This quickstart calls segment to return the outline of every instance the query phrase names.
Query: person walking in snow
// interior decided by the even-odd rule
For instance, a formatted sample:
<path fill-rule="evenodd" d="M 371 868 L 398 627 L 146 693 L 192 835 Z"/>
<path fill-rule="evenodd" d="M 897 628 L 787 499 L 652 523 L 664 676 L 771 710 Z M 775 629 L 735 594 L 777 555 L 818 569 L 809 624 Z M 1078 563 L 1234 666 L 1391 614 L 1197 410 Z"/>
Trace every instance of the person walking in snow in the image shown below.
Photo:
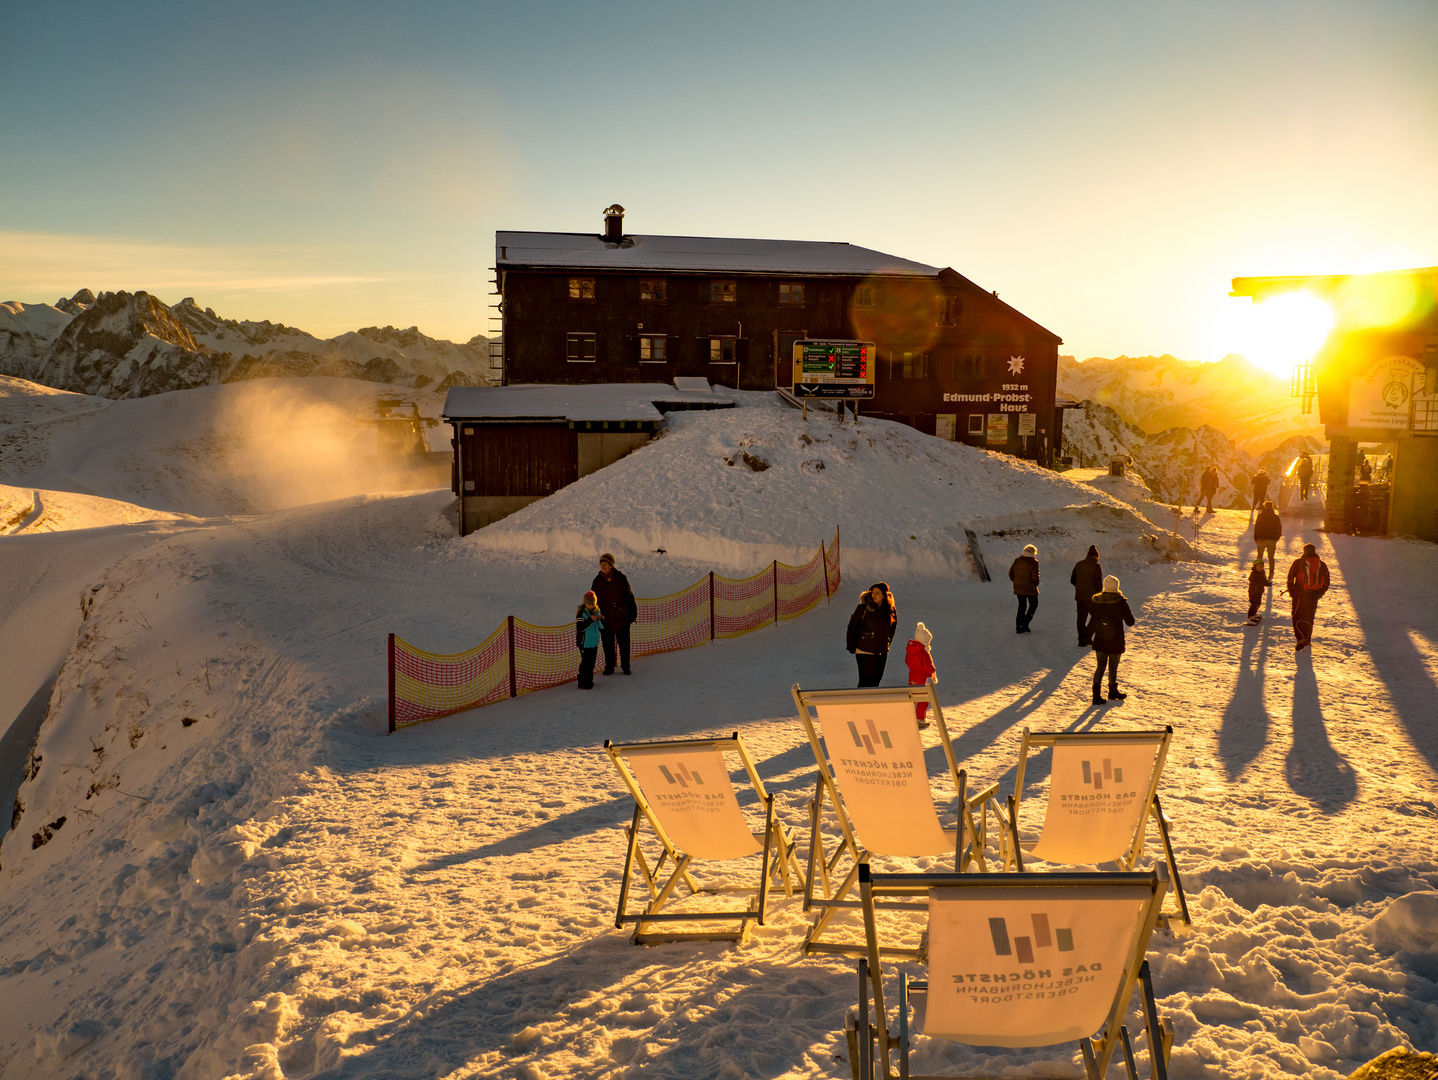
<path fill-rule="evenodd" d="M 878 686 L 882 680 L 889 650 L 897 625 L 896 606 L 892 593 L 886 583 L 881 581 L 874 584 L 867 590 L 848 623 L 846 634 L 846 648 L 856 658 L 860 688 Z"/>
<path fill-rule="evenodd" d="M 1276 544 L 1283 532 L 1280 518 L 1272 501 L 1264 501 L 1253 528 L 1253 538 L 1257 546 L 1257 557 L 1261 559 L 1266 553 L 1268 561 L 1268 577 L 1267 584 L 1271 586 L 1273 578 Z"/>
<path fill-rule="evenodd" d="M 1029 544 L 1024 547 L 1022 553 L 1012 564 L 1008 575 L 1013 585 L 1013 591 L 1017 598 L 1016 634 L 1031 633 L 1030 623 L 1038 605 L 1040 572 L 1035 545 Z"/>
<path fill-rule="evenodd" d="M 1199 482 L 1199 493 L 1195 500 L 1194 513 L 1197 514 L 1200 502 L 1206 501 L 1206 508 L 1208 512 L 1213 513 L 1212 500 L 1219 488 L 1219 478 L 1216 470 L 1211 463 L 1201 474 Z"/>
<path fill-rule="evenodd" d="M 932 634 L 921 620 L 917 623 L 914 635 L 907 643 L 905 657 L 909 672 L 909 686 L 923 686 L 931 678 L 937 684 L 937 675 L 931 652 Z M 927 702 L 918 702 L 915 706 L 917 719 L 920 727 L 927 727 Z"/>
<path fill-rule="evenodd" d="M 1261 621 L 1257 611 L 1263 601 L 1266 589 L 1269 583 L 1268 578 L 1263 569 L 1263 559 L 1261 555 L 1255 558 L 1248 579 L 1248 589 L 1249 605 L 1247 613 L 1247 622 L 1252 625 L 1257 625 Z"/>
<path fill-rule="evenodd" d="M 1120 581 L 1115 575 L 1104 577 L 1102 591 L 1092 597 L 1092 606 L 1088 629 L 1097 660 L 1097 664 L 1092 683 L 1092 703 L 1101 705 L 1104 700 L 1100 693 L 1105 669 L 1108 674 L 1108 700 L 1122 700 L 1128 695 L 1118 690 L 1117 671 L 1120 657 L 1126 648 L 1125 626 L 1135 626 L 1135 619 L 1127 600 L 1120 591 Z"/>
<path fill-rule="evenodd" d="M 1288 573 L 1287 587 L 1292 600 L 1292 621 L 1296 639 L 1295 652 L 1302 651 L 1311 644 L 1317 604 L 1329 587 L 1329 572 L 1326 565 L 1317 554 L 1314 544 L 1304 544 L 1302 555 L 1293 562 Z"/>
<path fill-rule="evenodd" d="M 576 614 L 576 644 L 582 654 L 578 676 L 578 689 L 585 690 L 594 688 L 594 670 L 604 622 L 595 591 L 586 591 Z"/>
<path fill-rule="evenodd" d="M 1078 646 L 1087 647 L 1090 643 L 1087 631 L 1087 626 L 1092 598 L 1101 588 L 1104 576 L 1099 559 L 1099 553 L 1094 545 L 1090 545 L 1085 558 L 1075 565 L 1071 574 L 1071 583 L 1074 587 L 1074 592 L 1077 615 Z"/>
<path fill-rule="evenodd" d="M 630 661 L 630 626 L 637 618 L 637 604 L 627 577 L 615 568 L 614 556 L 607 552 L 600 556 L 600 570 L 590 586 L 599 599 L 599 605 L 604 617 L 601 639 L 605 658 L 604 675 L 613 675 L 616 663 L 616 644 L 621 671 L 626 675 L 631 674 Z"/>
<path fill-rule="evenodd" d="M 1296 471 L 1300 487 L 1300 498 L 1305 501 L 1308 497 L 1314 472 L 1314 465 L 1311 455 L 1306 451 L 1301 453 Z"/>
<path fill-rule="evenodd" d="M 1252 507 L 1259 507 L 1264 502 L 1270 481 L 1269 474 L 1262 467 L 1251 477 Z"/>

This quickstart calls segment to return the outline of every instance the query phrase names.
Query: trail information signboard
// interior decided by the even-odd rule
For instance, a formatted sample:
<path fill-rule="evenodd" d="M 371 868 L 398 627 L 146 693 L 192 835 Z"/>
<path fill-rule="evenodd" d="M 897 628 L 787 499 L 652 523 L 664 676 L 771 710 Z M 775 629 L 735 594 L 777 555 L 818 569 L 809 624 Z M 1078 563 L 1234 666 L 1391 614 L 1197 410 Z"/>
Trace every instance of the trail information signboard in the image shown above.
<path fill-rule="evenodd" d="M 793 392 L 796 397 L 815 397 L 857 399 L 875 397 L 875 348 L 872 342 L 835 339 L 801 339 L 793 345 Z"/>

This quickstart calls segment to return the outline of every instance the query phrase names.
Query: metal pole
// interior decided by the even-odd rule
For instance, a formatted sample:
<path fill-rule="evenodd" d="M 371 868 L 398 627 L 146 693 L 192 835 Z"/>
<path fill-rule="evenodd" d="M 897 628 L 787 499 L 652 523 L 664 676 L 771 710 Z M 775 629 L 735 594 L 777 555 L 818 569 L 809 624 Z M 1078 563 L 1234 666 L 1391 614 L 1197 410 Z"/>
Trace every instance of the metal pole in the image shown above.
<path fill-rule="evenodd" d="M 507 618 L 507 630 L 509 661 L 509 696 L 512 698 L 517 696 L 517 687 L 515 645 L 514 617 L 510 614 Z"/>
<path fill-rule="evenodd" d="M 823 570 L 824 576 L 826 599 L 831 599 L 828 573 L 827 572 L 827 557 L 824 543 L 821 540 L 821 547 L 820 551 L 821 557 L 821 566 Z"/>
<path fill-rule="evenodd" d="M 388 636 L 388 732 L 393 733 L 396 728 L 396 704 L 395 635 L 391 632 Z"/>
<path fill-rule="evenodd" d="M 779 603 L 778 590 L 777 567 L 777 559 L 772 563 L 773 583 L 773 592 L 774 624 L 778 625 L 779 619 Z"/>
<path fill-rule="evenodd" d="M 714 572 L 710 571 L 708 577 L 709 577 L 710 637 L 711 641 L 715 640 L 715 595 Z"/>

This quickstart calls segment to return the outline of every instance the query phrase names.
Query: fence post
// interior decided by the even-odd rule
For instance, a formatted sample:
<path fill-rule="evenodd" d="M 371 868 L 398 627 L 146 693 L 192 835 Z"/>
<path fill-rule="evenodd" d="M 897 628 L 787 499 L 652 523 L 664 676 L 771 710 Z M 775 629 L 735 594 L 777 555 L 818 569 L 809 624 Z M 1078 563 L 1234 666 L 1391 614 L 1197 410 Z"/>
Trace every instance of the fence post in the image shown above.
<path fill-rule="evenodd" d="M 773 585 L 773 592 L 774 624 L 777 625 L 779 621 L 779 601 L 778 590 L 777 559 L 772 563 Z"/>
<path fill-rule="evenodd" d="M 715 596 L 714 573 L 711 569 L 708 576 L 709 580 L 710 634 L 710 641 L 715 640 L 715 630 L 716 626 L 715 617 Z"/>
<path fill-rule="evenodd" d="M 509 697 L 517 697 L 514 618 L 511 614 L 507 618 L 509 665 Z"/>
<path fill-rule="evenodd" d="M 395 659 L 395 634 L 391 633 L 388 636 L 387 652 L 388 656 L 388 732 L 393 733 L 396 728 L 396 682 Z"/>
<path fill-rule="evenodd" d="M 824 543 L 821 540 L 821 566 L 824 576 L 825 589 L 826 599 L 831 599 L 829 580 L 827 570 L 827 557 Z"/>

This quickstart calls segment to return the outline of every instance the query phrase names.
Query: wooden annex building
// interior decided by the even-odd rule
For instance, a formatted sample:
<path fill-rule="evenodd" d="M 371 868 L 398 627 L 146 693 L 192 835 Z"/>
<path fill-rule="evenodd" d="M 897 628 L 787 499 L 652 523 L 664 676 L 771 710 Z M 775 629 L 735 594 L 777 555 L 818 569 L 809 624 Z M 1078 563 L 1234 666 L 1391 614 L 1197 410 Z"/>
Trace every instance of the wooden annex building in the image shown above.
<path fill-rule="evenodd" d="M 862 403 L 863 414 L 903 422 L 927 433 L 1047 462 L 1060 450 L 1062 410 L 1055 398 L 1059 337 L 957 273 L 845 243 L 637 235 L 624 233 L 622 206 L 607 208 L 602 233 L 496 232 L 495 271 L 501 316 L 504 384 L 647 383 L 688 376 L 743 390 L 771 390 L 792 385 L 792 343 L 807 338 L 864 340 L 876 345 L 875 397 Z"/>
<path fill-rule="evenodd" d="M 1401 271 L 1351 275 L 1249 277 L 1233 278 L 1231 295 L 1262 300 L 1285 293 L 1308 292 L 1324 300 L 1333 309 L 1334 327 L 1313 360 L 1294 371 L 1294 392 L 1307 412 L 1315 398 L 1330 446 L 1325 528 L 1333 532 L 1378 534 L 1396 532 L 1438 542 L 1438 266 Z"/>

